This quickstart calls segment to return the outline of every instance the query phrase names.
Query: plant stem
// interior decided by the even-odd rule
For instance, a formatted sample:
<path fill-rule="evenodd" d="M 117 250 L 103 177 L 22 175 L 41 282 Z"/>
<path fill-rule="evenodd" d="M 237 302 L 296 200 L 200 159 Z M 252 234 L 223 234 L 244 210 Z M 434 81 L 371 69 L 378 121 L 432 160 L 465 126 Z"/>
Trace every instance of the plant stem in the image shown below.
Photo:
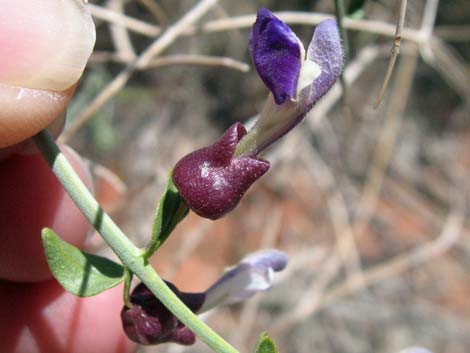
<path fill-rule="evenodd" d="M 349 54 L 349 43 L 346 30 L 345 30 L 343 21 L 345 16 L 345 12 L 344 1 L 342 0 L 334 0 L 335 6 L 335 12 L 339 30 L 342 41 L 344 56 L 344 62 L 347 63 Z"/>
<path fill-rule="evenodd" d="M 339 30 L 342 42 L 344 57 L 343 56 L 345 66 L 347 65 L 349 53 L 349 45 L 347 33 L 344 27 L 343 21 L 345 16 L 345 9 L 343 0 L 334 0 L 335 6 L 335 12 Z M 342 105 L 343 113 L 347 120 L 348 124 L 351 122 L 351 117 L 350 110 L 348 104 L 348 90 L 347 83 L 344 76 L 344 71 L 342 71 L 340 75 L 340 81 L 342 88 L 343 92 L 341 100 L 342 100 Z"/>
<path fill-rule="evenodd" d="M 130 301 L 130 290 L 133 274 L 128 268 L 125 268 L 124 286 L 123 299 L 125 305 L 129 308 L 133 306 L 131 302 Z"/>
<path fill-rule="evenodd" d="M 141 250 L 134 245 L 114 222 L 103 210 L 82 182 L 47 131 L 43 130 L 34 136 L 34 141 L 43 156 L 66 191 L 87 219 L 91 223 L 128 269 L 132 271 L 173 314 L 202 340 L 216 352 L 221 353 L 238 353 L 238 351 L 228 343 L 203 322 L 189 309 L 184 305 L 159 276 L 148 262 L 143 258 Z"/>

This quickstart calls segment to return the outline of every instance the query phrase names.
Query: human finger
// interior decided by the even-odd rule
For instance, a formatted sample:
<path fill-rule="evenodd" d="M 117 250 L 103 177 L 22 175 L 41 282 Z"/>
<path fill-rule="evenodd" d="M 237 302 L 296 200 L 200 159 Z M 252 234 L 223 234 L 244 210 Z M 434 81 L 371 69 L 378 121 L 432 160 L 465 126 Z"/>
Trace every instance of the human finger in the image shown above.
<path fill-rule="evenodd" d="M 95 39 L 94 25 L 89 14 L 81 0 L 3 0 L 0 15 L 0 45 L 2 52 L 0 59 L 0 148 L 15 144 L 32 136 L 49 125 L 66 108 L 75 88 L 75 84 L 81 75 L 93 47 Z"/>
<path fill-rule="evenodd" d="M 16 155 L 0 162 L 0 224 L 2 245 L 0 249 L 0 278 L 15 281 L 37 281 L 51 278 L 51 274 L 46 261 L 41 239 L 41 231 L 43 227 L 50 227 L 66 241 L 80 248 L 85 242 L 90 225 L 67 194 L 41 155 L 34 155 Z M 92 185 L 91 178 L 85 166 L 78 155 L 71 149 L 65 146 L 60 147 L 78 174 L 88 187 Z"/>
<path fill-rule="evenodd" d="M 0 281 L 0 317 L 4 318 L 0 323 L 0 352 L 13 353 L 129 353 L 134 351 L 136 346 L 125 336 L 121 326 L 120 313 L 122 305 L 122 285 L 95 296 L 87 298 L 79 298 L 63 290 L 55 280 L 50 280 L 45 282 L 35 283 L 15 283 Z"/>

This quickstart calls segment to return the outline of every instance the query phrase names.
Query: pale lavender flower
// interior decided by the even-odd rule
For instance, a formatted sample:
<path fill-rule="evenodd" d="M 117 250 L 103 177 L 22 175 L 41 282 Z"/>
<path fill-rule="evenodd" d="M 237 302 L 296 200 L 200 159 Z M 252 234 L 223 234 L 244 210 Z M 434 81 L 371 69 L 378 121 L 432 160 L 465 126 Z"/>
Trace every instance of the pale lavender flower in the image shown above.
<path fill-rule="evenodd" d="M 237 303 L 249 298 L 258 292 L 268 290 L 272 287 L 273 276 L 274 272 L 282 271 L 286 266 L 288 261 L 287 255 L 279 250 L 272 249 L 270 250 L 262 250 L 249 255 L 245 257 L 235 266 L 227 270 L 222 277 L 209 288 L 205 292 L 206 298 L 200 310 L 202 312 L 217 306 Z"/>
<path fill-rule="evenodd" d="M 421 347 L 408 347 L 398 353 L 432 353 L 431 351 L 425 348 Z"/>
<path fill-rule="evenodd" d="M 268 290 L 272 285 L 273 272 L 282 271 L 287 264 L 288 258 L 283 252 L 276 250 L 261 250 L 245 257 L 235 266 L 224 273 L 222 277 L 218 280 L 203 293 L 187 293 L 179 291 L 177 287 L 167 281 L 167 283 L 171 290 L 195 313 L 202 313 L 217 306 L 233 304 L 249 298 L 258 292 Z M 189 346 L 195 342 L 195 334 L 186 327 L 156 298 L 144 284 L 140 283 L 132 292 L 130 296 L 131 308 L 124 306 L 121 311 L 121 318 L 123 327 L 126 334 L 131 340 L 144 345 L 150 345 L 168 342 L 172 342 Z"/>

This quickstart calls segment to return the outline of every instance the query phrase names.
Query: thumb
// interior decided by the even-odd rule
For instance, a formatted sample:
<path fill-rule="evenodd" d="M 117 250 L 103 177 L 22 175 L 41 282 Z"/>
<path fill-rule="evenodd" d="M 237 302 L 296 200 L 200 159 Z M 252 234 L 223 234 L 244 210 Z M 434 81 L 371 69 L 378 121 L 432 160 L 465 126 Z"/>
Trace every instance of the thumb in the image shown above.
<path fill-rule="evenodd" d="M 82 73 L 95 42 L 95 31 L 91 17 L 85 7 L 82 0 L 2 0 L 2 10 L 0 14 L 0 46 L 2 53 L 0 60 L 0 147 L 9 146 L 30 137 L 50 124 L 65 108 L 73 92 L 76 82 Z"/>

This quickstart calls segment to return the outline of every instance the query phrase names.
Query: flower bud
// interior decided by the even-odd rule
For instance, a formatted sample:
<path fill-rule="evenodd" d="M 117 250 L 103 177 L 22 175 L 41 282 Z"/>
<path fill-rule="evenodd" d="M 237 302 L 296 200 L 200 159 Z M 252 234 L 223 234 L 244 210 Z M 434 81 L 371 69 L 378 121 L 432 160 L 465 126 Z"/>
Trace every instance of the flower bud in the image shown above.
<path fill-rule="evenodd" d="M 239 141 L 247 132 L 241 123 L 235 123 L 225 132 L 219 140 L 212 145 L 193 152 L 182 158 L 176 165 L 173 171 L 173 180 L 181 195 L 191 209 L 200 216 L 214 220 L 219 218 L 234 208 L 251 185 L 269 169 L 269 162 L 253 156 L 242 156 L 234 157 L 234 152 Z"/>
<path fill-rule="evenodd" d="M 129 339 L 135 342 L 145 345 L 149 345 L 169 342 L 173 342 L 185 345 L 192 345 L 195 341 L 195 334 L 185 326 L 159 301 L 142 282 L 131 292 L 130 301 L 133 305 L 131 308 L 124 306 L 121 312 L 121 318 L 124 330 Z M 188 293 L 180 292 L 173 284 L 166 282 L 169 287 L 183 302 L 189 309 L 195 312 L 201 307 L 205 299 L 205 293 Z"/>

